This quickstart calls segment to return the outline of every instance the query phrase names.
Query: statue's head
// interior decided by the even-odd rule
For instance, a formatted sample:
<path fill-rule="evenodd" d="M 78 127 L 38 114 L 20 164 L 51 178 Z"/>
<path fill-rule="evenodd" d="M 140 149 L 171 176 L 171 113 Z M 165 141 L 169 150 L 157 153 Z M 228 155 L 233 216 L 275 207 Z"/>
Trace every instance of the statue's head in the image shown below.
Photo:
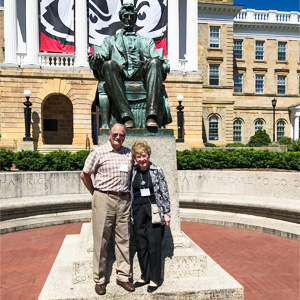
<path fill-rule="evenodd" d="M 122 21 L 124 25 L 124 29 L 128 31 L 132 31 L 134 28 L 137 18 L 137 11 L 133 4 L 131 3 L 125 3 L 121 8 L 119 12 L 119 17 L 121 21 Z"/>

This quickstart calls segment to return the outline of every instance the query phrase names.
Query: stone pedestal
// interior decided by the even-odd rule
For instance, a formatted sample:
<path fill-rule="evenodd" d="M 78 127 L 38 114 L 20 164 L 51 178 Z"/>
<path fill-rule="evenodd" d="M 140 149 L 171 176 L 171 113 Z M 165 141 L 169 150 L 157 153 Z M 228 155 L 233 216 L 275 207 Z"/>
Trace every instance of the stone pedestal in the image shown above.
<path fill-rule="evenodd" d="M 37 142 L 31 141 L 20 141 L 19 143 L 18 141 L 17 150 L 18 152 L 23 150 L 26 151 L 30 150 L 31 151 L 37 150 Z"/>
<path fill-rule="evenodd" d="M 126 141 L 124 145 L 130 148 L 135 141 L 147 141 L 152 148 L 151 161 L 162 168 L 165 174 L 168 184 L 171 201 L 171 227 L 167 229 L 163 242 L 162 252 L 163 260 L 163 283 L 152 295 L 146 292 L 147 286 L 138 289 L 133 293 L 129 293 L 116 284 L 115 259 L 112 239 L 108 247 L 107 282 L 107 294 L 100 299 L 181 299 L 199 299 L 238 300 L 244 299 L 243 287 L 211 259 L 180 230 L 179 204 L 177 186 L 176 146 L 172 130 L 158 130 L 158 132 L 150 132 L 145 129 L 135 129 L 127 131 Z M 94 284 L 92 276 L 92 253 L 93 245 L 91 224 L 84 224 L 80 235 L 70 235 L 66 237 L 38 300 L 46 300 L 97 299 L 97 295 L 94 290 Z M 133 278 L 134 282 L 140 278 L 140 270 L 133 240 L 131 240 L 131 255 Z M 108 129 L 100 131 L 99 144 L 107 143 Z"/>

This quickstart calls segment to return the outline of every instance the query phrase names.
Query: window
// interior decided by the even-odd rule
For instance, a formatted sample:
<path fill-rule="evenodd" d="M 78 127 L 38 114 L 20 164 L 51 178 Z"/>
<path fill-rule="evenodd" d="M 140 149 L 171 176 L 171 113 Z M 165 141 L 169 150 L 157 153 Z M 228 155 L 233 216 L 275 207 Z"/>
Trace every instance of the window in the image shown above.
<path fill-rule="evenodd" d="M 234 58 L 237 59 L 242 59 L 243 57 L 243 40 L 234 40 Z"/>
<path fill-rule="evenodd" d="M 209 140 L 211 141 L 215 141 L 219 140 L 219 120 L 218 116 L 214 115 L 212 115 L 209 119 Z"/>
<path fill-rule="evenodd" d="M 261 130 L 265 129 L 264 128 L 264 124 L 263 120 L 259 119 L 257 121 L 256 119 L 255 126 L 255 132 L 260 129 Z"/>
<path fill-rule="evenodd" d="M 210 29 L 210 43 L 209 47 L 212 48 L 220 48 L 220 27 L 215 26 L 211 26 Z"/>
<path fill-rule="evenodd" d="M 285 122 L 283 120 L 279 120 L 277 123 L 277 141 L 278 141 L 283 137 L 285 136 Z"/>
<path fill-rule="evenodd" d="M 264 60 L 264 41 L 256 41 L 256 46 L 255 59 L 258 60 Z"/>
<path fill-rule="evenodd" d="M 234 93 L 242 93 L 243 91 L 243 75 L 241 74 L 234 74 Z"/>
<path fill-rule="evenodd" d="M 4 0 L 0 0 L 0 9 L 3 9 L 4 7 Z"/>
<path fill-rule="evenodd" d="M 219 65 L 216 65 L 213 64 L 209 65 L 209 85 L 214 86 L 218 86 L 219 84 Z"/>
<path fill-rule="evenodd" d="M 285 42 L 278 42 L 278 61 L 286 61 L 286 49 L 287 43 Z"/>
<path fill-rule="evenodd" d="M 258 94 L 263 94 L 264 92 L 264 75 L 256 75 L 255 80 L 255 93 Z"/>
<path fill-rule="evenodd" d="M 242 142 L 242 121 L 239 119 L 238 119 L 233 122 L 233 142 Z"/>
<path fill-rule="evenodd" d="M 280 75 L 278 75 L 277 80 L 277 94 L 284 95 L 286 94 L 286 76 Z"/>

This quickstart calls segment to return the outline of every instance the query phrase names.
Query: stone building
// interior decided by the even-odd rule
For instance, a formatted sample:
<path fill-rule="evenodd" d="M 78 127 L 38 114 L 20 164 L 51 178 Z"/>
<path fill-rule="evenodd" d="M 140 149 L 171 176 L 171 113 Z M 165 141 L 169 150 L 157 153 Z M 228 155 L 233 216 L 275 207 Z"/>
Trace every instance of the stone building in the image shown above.
<path fill-rule="evenodd" d="M 168 7 L 168 58 L 172 69 L 165 83 L 169 99 L 173 121 L 167 128 L 172 128 L 177 136 L 177 94 L 184 95 L 184 139 L 192 147 L 201 147 L 205 141 L 221 145 L 233 142 L 247 143 L 257 129 L 264 128 L 272 138 L 273 132 L 273 113 L 272 100 L 277 99 L 275 114 L 275 139 L 285 136 L 299 139 L 300 99 L 300 39 L 299 35 L 300 23 L 300 12 L 259 11 L 250 9 L 243 10 L 242 6 L 234 5 L 232 0 L 171 0 Z M 87 8 L 84 1 L 75 0 L 75 54 L 60 54 L 39 52 L 39 0 L 0 0 L 0 114 L 1 147 L 15 147 L 23 139 L 25 131 L 24 120 L 24 90 L 31 89 L 32 114 L 31 135 L 39 150 L 56 147 L 79 149 L 85 147 L 87 140 L 92 144 L 96 144 L 101 118 L 94 101 L 97 83 L 87 65 Z"/>

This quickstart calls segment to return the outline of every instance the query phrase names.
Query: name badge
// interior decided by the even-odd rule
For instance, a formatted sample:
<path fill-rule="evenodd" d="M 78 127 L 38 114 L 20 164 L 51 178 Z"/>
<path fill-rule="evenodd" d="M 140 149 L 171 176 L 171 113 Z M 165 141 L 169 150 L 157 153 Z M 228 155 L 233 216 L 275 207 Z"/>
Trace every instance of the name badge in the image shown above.
<path fill-rule="evenodd" d="M 151 194 L 150 193 L 150 189 L 148 188 L 143 188 L 145 189 L 140 189 L 141 194 L 142 198 L 144 196 L 150 196 Z"/>
<path fill-rule="evenodd" d="M 126 164 L 120 164 L 120 169 L 119 167 L 120 172 L 124 172 L 128 173 L 128 165 Z"/>

